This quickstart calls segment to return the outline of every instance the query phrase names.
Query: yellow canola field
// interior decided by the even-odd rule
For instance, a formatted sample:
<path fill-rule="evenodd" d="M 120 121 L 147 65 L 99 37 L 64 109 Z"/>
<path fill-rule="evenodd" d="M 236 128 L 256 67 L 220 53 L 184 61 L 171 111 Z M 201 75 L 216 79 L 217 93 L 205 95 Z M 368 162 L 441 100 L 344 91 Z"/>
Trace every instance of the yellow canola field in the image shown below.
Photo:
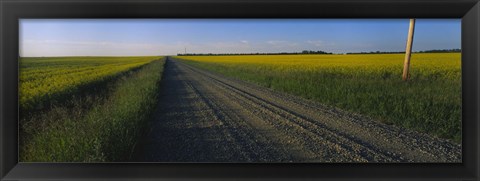
<path fill-rule="evenodd" d="M 251 66 L 285 72 L 295 72 L 300 71 L 305 72 L 328 71 L 333 71 L 340 74 L 349 75 L 364 75 L 367 73 L 389 73 L 393 75 L 401 76 L 403 68 L 404 54 L 350 54 L 348 55 L 262 55 L 240 56 L 179 56 L 178 58 L 197 61 L 199 62 L 219 64 L 226 66 L 238 67 L 243 66 L 247 67 Z M 433 74 L 446 78 L 458 80 L 462 77 L 460 69 L 461 63 L 461 53 L 423 53 L 421 54 L 413 54 L 411 62 L 411 79 L 419 78 Z"/>
<path fill-rule="evenodd" d="M 142 66 L 160 57 L 32 57 L 30 58 L 21 58 L 19 64 L 20 68 L 19 73 L 19 103 L 21 109 L 29 109 L 37 107 L 46 101 L 50 101 L 62 99 L 62 97 L 76 92 L 82 87 L 89 84 L 106 80 L 119 74 Z"/>

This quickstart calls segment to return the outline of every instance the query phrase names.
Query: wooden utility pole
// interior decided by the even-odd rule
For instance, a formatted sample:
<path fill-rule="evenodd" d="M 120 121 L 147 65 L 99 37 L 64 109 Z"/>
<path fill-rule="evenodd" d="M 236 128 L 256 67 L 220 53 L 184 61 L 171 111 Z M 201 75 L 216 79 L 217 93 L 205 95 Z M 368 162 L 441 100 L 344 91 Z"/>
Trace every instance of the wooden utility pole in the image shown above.
<path fill-rule="evenodd" d="M 411 53 L 413 41 L 415 25 L 415 19 L 410 19 L 410 23 L 409 28 L 407 41 L 406 48 L 405 58 L 404 63 L 403 74 L 402 78 L 405 82 L 406 81 L 409 79 L 409 73 L 410 63 Z"/>

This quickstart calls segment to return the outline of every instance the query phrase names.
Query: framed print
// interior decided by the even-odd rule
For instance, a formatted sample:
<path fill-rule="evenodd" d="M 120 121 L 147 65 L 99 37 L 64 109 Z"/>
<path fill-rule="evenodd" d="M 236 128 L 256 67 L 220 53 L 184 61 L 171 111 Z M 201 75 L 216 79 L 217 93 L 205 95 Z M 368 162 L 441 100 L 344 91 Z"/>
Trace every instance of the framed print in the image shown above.
<path fill-rule="evenodd" d="M 407 1 L 182 1 L 12 1 L 1 1 L 1 42 L 0 107 L 1 151 L 0 174 L 2 180 L 60 179 L 73 180 L 118 179 L 139 180 L 186 179 L 232 179 L 249 180 L 253 179 L 374 180 L 478 180 L 478 115 L 479 1 Z"/>

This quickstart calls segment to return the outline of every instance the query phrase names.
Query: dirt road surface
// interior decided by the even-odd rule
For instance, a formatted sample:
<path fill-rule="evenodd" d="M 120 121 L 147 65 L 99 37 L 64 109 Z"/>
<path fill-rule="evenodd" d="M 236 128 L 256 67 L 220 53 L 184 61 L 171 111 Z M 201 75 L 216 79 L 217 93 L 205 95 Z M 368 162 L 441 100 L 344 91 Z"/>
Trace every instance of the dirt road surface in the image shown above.
<path fill-rule="evenodd" d="M 229 78 L 193 67 L 180 61 L 168 58 L 162 81 L 158 109 L 149 124 L 146 136 L 141 142 L 134 161 L 161 162 L 461 162 L 461 146 L 447 141 L 397 127 L 380 123 L 361 115 L 350 113 L 312 101 L 274 91 L 249 83 Z"/>

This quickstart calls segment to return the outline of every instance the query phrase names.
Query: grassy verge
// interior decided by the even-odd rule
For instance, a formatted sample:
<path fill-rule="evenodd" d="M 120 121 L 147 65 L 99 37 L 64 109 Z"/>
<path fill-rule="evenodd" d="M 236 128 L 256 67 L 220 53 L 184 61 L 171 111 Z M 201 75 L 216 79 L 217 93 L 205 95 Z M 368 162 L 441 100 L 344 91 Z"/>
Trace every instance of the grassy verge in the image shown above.
<path fill-rule="evenodd" d="M 44 126 L 38 126 L 31 120 L 32 125 L 27 124 L 23 125 L 25 132 L 29 135 L 27 140 L 23 142 L 20 148 L 20 161 L 25 162 L 89 162 L 122 161 L 128 160 L 140 135 L 146 120 L 149 118 L 156 104 L 156 98 L 158 91 L 158 86 L 163 70 L 164 60 L 158 60 L 150 63 L 144 66 L 139 70 L 134 72 L 130 72 L 117 81 L 113 87 L 107 98 L 94 96 L 78 99 L 72 108 L 68 108 L 56 107 L 51 110 L 35 117 L 55 121 L 51 124 L 47 124 Z"/>
<path fill-rule="evenodd" d="M 461 141 L 461 86 L 460 53 L 414 54 L 412 58 L 411 79 L 408 83 L 401 80 L 403 55 L 305 55 L 283 56 L 211 56 L 193 57 L 185 56 L 177 57 L 194 66 L 261 85 L 273 89 L 316 100 L 322 103 L 369 116 L 388 124 L 393 124 L 459 142 Z"/>

